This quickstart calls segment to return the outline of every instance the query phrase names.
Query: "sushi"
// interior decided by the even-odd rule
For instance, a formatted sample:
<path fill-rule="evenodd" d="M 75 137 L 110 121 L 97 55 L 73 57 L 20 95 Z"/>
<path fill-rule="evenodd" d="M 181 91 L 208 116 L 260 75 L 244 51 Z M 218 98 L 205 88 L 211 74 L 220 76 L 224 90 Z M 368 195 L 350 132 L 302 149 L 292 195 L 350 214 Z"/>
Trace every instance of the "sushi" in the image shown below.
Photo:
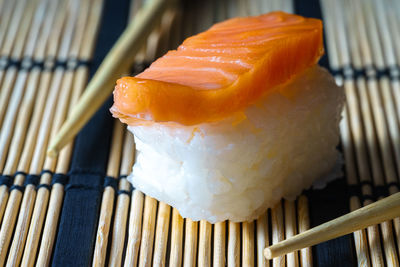
<path fill-rule="evenodd" d="M 337 86 L 332 76 L 316 63 L 324 53 L 321 21 L 281 12 L 274 12 L 257 16 L 231 19 L 214 25 L 208 30 L 187 39 L 176 50 L 170 51 L 137 76 L 118 79 L 114 92 L 114 103 L 111 109 L 112 114 L 126 124 L 135 137 L 136 149 L 136 161 L 129 179 L 133 186 L 146 194 L 177 208 L 182 216 L 197 220 L 206 220 L 212 223 L 227 220 L 236 222 L 253 220 L 284 198 L 293 198 L 312 185 L 315 180 L 326 175 L 331 171 L 338 159 L 339 121 L 344 99 L 343 89 Z"/>

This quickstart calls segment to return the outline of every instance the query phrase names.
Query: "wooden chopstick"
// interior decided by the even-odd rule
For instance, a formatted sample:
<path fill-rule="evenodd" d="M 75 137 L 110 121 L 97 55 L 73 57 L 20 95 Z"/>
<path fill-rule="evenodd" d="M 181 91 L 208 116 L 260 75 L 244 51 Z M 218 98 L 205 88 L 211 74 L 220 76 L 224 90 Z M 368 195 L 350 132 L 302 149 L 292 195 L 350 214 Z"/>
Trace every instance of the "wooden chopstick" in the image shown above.
<path fill-rule="evenodd" d="M 58 153 L 77 133 L 92 116 L 110 95 L 116 80 L 123 73 L 127 71 L 132 64 L 134 57 L 146 40 L 148 35 L 157 23 L 158 19 L 171 1 L 157 0 L 153 0 L 144 6 L 133 19 L 106 57 L 96 73 L 89 83 L 84 93 L 69 117 L 65 122 L 56 136 L 51 141 L 48 151 L 49 155 L 55 157 Z"/>
<path fill-rule="evenodd" d="M 320 243 L 337 237 L 342 236 L 367 227 L 373 225 L 392 219 L 396 217 L 400 216 L 400 193 L 397 193 L 345 215 L 308 230 L 291 238 L 266 248 L 263 253 L 267 259 L 270 259 Z"/>

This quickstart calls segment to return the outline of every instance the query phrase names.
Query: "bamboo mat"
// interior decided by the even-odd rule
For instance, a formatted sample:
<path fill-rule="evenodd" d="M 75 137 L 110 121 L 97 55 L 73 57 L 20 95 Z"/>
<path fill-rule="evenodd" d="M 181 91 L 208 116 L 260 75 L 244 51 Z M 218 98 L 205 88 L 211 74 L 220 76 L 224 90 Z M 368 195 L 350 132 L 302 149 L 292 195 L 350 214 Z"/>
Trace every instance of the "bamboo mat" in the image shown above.
<path fill-rule="evenodd" d="M 346 236 L 269 261 L 264 260 L 262 251 L 265 247 L 388 195 L 399 191 L 400 157 L 400 25 L 400 1 L 349 0 L 331 1 L 252 0 L 184 1 L 161 16 L 159 25 L 149 37 L 145 46 L 137 56 L 131 73 L 138 72 L 169 49 L 174 48 L 186 37 L 204 30 L 216 22 L 237 16 L 255 15 L 275 10 L 280 10 L 323 19 L 327 54 L 320 63 L 331 70 L 339 84 L 344 84 L 347 100 L 341 125 L 341 149 L 343 153 L 345 177 L 334 181 L 323 190 L 308 190 L 295 201 L 284 200 L 254 222 L 237 223 L 225 222 L 212 225 L 204 221 L 196 222 L 182 218 L 176 210 L 131 188 L 125 177 L 130 173 L 134 159 L 134 140 L 122 124 L 112 119 L 109 110 L 111 98 L 81 132 L 75 141 L 62 150 L 57 159 L 48 158 L 45 153 L 49 139 L 55 134 L 78 99 L 88 80 L 130 19 L 135 16 L 145 1 L 109 0 L 0 0 L 0 266 L 211 266 L 399 266 L 400 240 L 400 220 L 396 219 Z"/>

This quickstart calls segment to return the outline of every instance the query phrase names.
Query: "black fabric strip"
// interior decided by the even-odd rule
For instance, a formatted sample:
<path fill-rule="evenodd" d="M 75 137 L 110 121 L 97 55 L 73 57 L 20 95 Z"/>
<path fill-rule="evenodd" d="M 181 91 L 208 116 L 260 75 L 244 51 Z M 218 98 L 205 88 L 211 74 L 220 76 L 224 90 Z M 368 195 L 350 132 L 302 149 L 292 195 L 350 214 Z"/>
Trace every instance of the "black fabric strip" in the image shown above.
<path fill-rule="evenodd" d="M 55 68 L 55 64 L 56 60 L 54 56 L 48 56 L 43 62 L 43 69 L 47 71 L 53 71 Z"/>
<path fill-rule="evenodd" d="M 25 187 L 23 186 L 17 185 L 13 185 L 10 187 L 10 191 L 17 190 L 21 192 L 23 192 Z"/>
<path fill-rule="evenodd" d="M 348 185 L 348 191 L 349 197 L 356 196 L 360 198 L 361 198 L 362 193 L 361 192 L 360 186 L 357 184 L 355 185 Z"/>
<path fill-rule="evenodd" d="M 130 195 L 132 191 L 124 190 L 118 190 L 117 193 L 118 195 L 123 194 Z"/>
<path fill-rule="evenodd" d="M 48 174 L 53 175 L 53 172 L 51 170 L 47 170 L 45 169 L 41 171 L 40 176 L 42 176 L 42 175 L 47 173 Z"/>
<path fill-rule="evenodd" d="M 115 191 L 117 190 L 118 184 L 118 180 L 115 178 L 110 176 L 106 176 L 108 177 L 105 177 L 103 185 L 104 189 L 105 188 L 109 186 L 111 186 L 114 190 Z"/>
<path fill-rule="evenodd" d="M 27 71 L 31 70 L 32 66 L 33 68 L 34 62 L 32 59 L 33 58 L 24 58 L 24 60 L 23 58 L 19 64 L 21 70 L 25 70 Z"/>
<path fill-rule="evenodd" d="M 399 191 L 400 189 L 400 187 L 398 182 L 392 182 L 387 184 L 388 189 L 393 186 L 397 188 Z"/>
<path fill-rule="evenodd" d="M 53 71 L 57 68 L 61 68 L 65 69 L 74 70 L 82 66 L 89 67 L 91 63 L 90 61 L 82 59 L 72 58 L 65 60 L 59 60 L 54 57 L 50 56 L 44 60 L 37 60 L 31 57 L 25 57 L 20 60 L 7 57 L 4 56 L 0 58 L 0 70 L 4 70 L 11 67 L 15 67 L 22 70 L 28 71 L 34 68 L 37 68 L 45 70 Z"/>
<path fill-rule="evenodd" d="M 24 186 L 31 185 L 29 184 L 36 186 L 38 185 L 40 178 L 40 176 L 38 175 L 32 174 L 28 174 L 26 177 L 24 184 Z"/>
<path fill-rule="evenodd" d="M 400 70 L 398 66 L 385 68 L 386 69 L 376 69 L 375 67 L 371 66 L 367 66 L 363 68 L 354 68 L 350 66 L 345 66 L 345 67 L 338 69 L 330 69 L 331 74 L 334 76 L 340 75 L 346 79 L 356 79 L 362 77 L 363 77 L 368 80 L 369 79 L 380 79 L 384 77 L 389 78 L 393 80 L 395 80 L 399 79 L 400 75 Z"/>
<path fill-rule="evenodd" d="M 45 188 L 50 191 L 51 189 L 51 185 L 47 184 L 40 184 L 35 188 L 38 190 L 41 188 Z"/>
<path fill-rule="evenodd" d="M 369 200 L 375 202 L 376 200 L 375 196 L 373 195 L 364 195 L 362 196 L 363 200 L 364 201 Z"/>
<path fill-rule="evenodd" d="M 8 57 L 4 56 L 3 56 L 1 57 L 0 58 L 0 70 L 5 70 L 8 66 Z"/>
<path fill-rule="evenodd" d="M 112 98 L 110 98 L 81 131 L 76 139 L 71 164 L 71 171 L 68 184 L 68 189 L 65 193 L 58 232 L 51 264 L 53 267 L 76 266 L 90 266 L 92 261 L 102 194 L 104 190 L 103 186 L 105 174 L 105 168 L 108 162 L 109 150 L 113 126 L 113 120 L 108 108 L 112 105 Z M 93 59 L 93 66 L 89 69 L 92 76 L 103 59 L 125 28 L 128 20 L 129 0 L 105 0 L 104 4 L 100 30 Z"/>
<path fill-rule="evenodd" d="M 374 193 L 375 199 L 379 199 L 380 197 L 384 197 L 388 196 L 388 188 L 385 186 L 375 186 L 374 189 Z"/>
<path fill-rule="evenodd" d="M 373 187 L 373 182 L 372 181 L 368 181 L 364 180 L 366 181 L 362 181 L 359 183 L 361 187 L 364 186 L 368 186 Z"/>
<path fill-rule="evenodd" d="M 71 70 L 75 70 L 80 67 L 84 66 L 85 67 L 89 67 L 91 63 L 90 61 L 76 58 L 69 58 L 67 62 L 66 63 L 67 69 Z"/>
<path fill-rule="evenodd" d="M 54 61 L 54 69 L 58 68 L 67 69 L 67 61 L 65 60 L 60 60 L 58 59 Z"/>
<path fill-rule="evenodd" d="M 15 59 L 11 58 L 9 58 L 7 62 L 8 64 L 7 63 L 7 68 L 13 67 L 20 68 L 21 64 L 20 60 Z"/>
<path fill-rule="evenodd" d="M 8 187 L 12 184 L 13 180 L 13 177 L 9 175 L 0 175 L 0 186 L 5 185 Z"/>
<path fill-rule="evenodd" d="M 121 175 L 120 174 L 119 179 L 125 179 L 129 176 L 127 175 Z"/>
<path fill-rule="evenodd" d="M 52 178 L 51 186 L 52 185 L 53 185 L 57 183 L 59 184 L 66 185 L 68 181 L 69 177 L 68 175 L 60 173 L 55 173 Z"/>
<path fill-rule="evenodd" d="M 19 175 L 27 176 L 27 173 L 22 171 L 18 171 L 14 173 L 14 177 L 18 176 Z"/>
<path fill-rule="evenodd" d="M 132 65 L 131 69 L 131 73 L 133 76 L 142 72 L 151 65 L 151 62 L 142 62 L 140 63 L 136 63 Z"/>
<path fill-rule="evenodd" d="M 330 71 L 330 73 L 334 76 L 343 76 L 343 71 L 340 69 L 335 69 L 331 68 Z"/>

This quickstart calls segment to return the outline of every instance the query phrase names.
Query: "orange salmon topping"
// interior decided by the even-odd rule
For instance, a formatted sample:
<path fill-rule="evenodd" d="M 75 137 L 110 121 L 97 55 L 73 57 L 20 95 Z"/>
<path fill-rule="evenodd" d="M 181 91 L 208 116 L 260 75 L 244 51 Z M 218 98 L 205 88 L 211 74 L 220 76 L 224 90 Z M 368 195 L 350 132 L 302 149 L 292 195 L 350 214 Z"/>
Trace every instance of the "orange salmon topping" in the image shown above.
<path fill-rule="evenodd" d="M 191 125 L 207 122 L 217 121 L 245 109 L 273 87 L 286 82 L 309 67 L 317 63 L 323 52 L 322 25 L 320 20 L 307 18 L 282 12 L 274 12 L 254 17 L 235 18 L 214 25 L 208 30 L 187 39 L 176 50 L 170 51 L 165 55 L 157 60 L 145 71 L 134 77 L 124 77 L 118 80 L 114 92 L 114 104 L 111 110 L 113 115 L 129 125 L 141 124 L 145 121 L 162 122 L 175 122 L 185 125 Z"/>

